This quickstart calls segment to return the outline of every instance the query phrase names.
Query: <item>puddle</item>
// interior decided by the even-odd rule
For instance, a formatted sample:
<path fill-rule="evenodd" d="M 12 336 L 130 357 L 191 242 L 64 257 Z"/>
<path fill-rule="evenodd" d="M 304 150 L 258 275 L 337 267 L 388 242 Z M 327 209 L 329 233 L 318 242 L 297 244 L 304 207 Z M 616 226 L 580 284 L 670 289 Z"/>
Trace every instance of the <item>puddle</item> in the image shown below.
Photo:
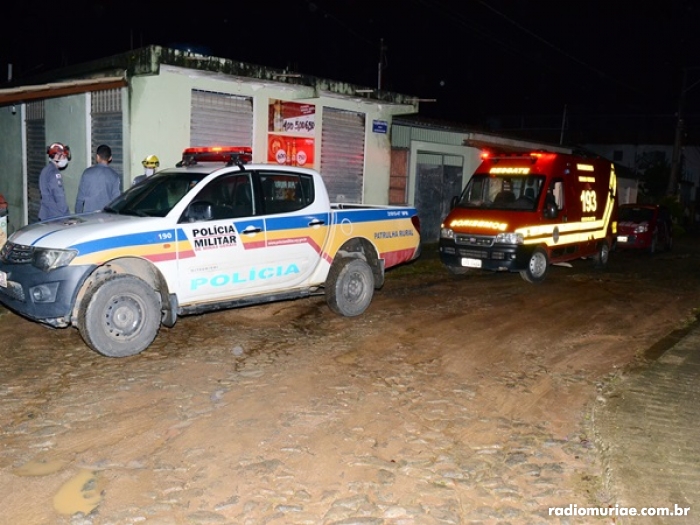
<path fill-rule="evenodd" d="M 57 460 L 48 461 L 40 460 L 35 461 L 31 461 L 13 470 L 13 473 L 18 476 L 26 477 L 39 476 L 45 476 L 56 473 L 64 468 L 68 463 L 67 461 Z"/>
<path fill-rule="evenodd" d="M 80 512 L 86 515 L 93 511 L 101 501 L 101 490 L 96 473 L 89 470 L 81 470 L 78 474 L 63 484 L 54 497 L 53 503 L 55 509 L 59 514 L 66 515 L 71 515 Z"/>

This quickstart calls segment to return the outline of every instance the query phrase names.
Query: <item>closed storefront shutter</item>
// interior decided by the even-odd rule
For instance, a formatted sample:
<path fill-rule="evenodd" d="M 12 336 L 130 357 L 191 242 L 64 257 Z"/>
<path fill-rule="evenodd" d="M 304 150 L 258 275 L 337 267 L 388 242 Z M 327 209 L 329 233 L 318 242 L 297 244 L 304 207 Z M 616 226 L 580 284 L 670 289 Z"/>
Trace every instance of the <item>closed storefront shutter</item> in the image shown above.
<path fill-rule="evenodd" d="M 192 90 L 190 128 L 191 142 L 190 146 L 214 146 L 218 145 L 237 146 L 251 146 L 253 137 L 253 107 L 252 98 L 242 97 L 219 93 L 197 90 Z"/>
<path fill-rule="evenodd" d="M 330 200 L 334 202 L 363 203 L 363 192 L 365 121 L 365 115 L 361 113 L 350 112 L 324 107 L 322 122 L 322 141 L 320 170 L 329 193 Z"/>
<path fill-rule="evenodd" d="M 26 104 L 26 137 L 27 159 L 27 187 L 28 209 L 28 223 L 38 222 L 38 216 L 41 200 L 39 185 L 39 176 L 42 169 L 48 162 L 46 138 L 45 134 L 44 101 L 40 100 Z"/>
<path fill-rule="evenodd" d="M 123 125 L 122 96 L 121 88 L 111 90 L 91 92 L 91 156 L 93 164 L 97 147 L 103 144 L 108 145 L 112 151 L 112 162 L 110 166 L 121 176 L 123 188 L 124 172 Z"/>

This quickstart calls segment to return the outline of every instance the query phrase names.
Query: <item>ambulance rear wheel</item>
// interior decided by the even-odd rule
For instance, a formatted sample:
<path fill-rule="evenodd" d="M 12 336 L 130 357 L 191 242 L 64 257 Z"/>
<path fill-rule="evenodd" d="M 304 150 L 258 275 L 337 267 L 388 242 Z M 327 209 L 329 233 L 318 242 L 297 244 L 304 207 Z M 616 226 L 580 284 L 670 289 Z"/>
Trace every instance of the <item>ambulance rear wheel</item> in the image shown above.
<path fill-rule="evenodd" d="M 540 247 L 536 247 L 531 256 L 526 269 L 521 271 L 520 272 L 521 277 L 526 281 L 533 284 L 541 283 L 545 278 L 549 267 L 549 262 L 546 250 Z"/>
<path fill-rule="evenodd" d="M 609 260 L 610 250 L 609 246 L 607 241 L 602 241 L 598 247 L 597 253 L 594 257 L 594 266 L 601 269 L 607 266 Z"/>
<path fill-rule="evenodd" d="M 358 258 L 343 258 L 333 263 L 326 281 L 325 289 L 326 301 L 330 309 L 335 313 L 345 316 L 356 316 L 362 314 L 368 307 L 372 300 L 375 286 L 373 273 L 371 268 L 365 260 Z"/>
<path fill-rule="evenodd" d="M 88 346 L 95 351 L 107 357 L 126 357 L 138 354 L 147 348 L 154 341 L 160 326 L 161 310 L 159 298 L 154 290 L 144 281 L 134 276 L 119 274 L 104 280 L 88 291 L 78 316 L 78 330 Z"/>

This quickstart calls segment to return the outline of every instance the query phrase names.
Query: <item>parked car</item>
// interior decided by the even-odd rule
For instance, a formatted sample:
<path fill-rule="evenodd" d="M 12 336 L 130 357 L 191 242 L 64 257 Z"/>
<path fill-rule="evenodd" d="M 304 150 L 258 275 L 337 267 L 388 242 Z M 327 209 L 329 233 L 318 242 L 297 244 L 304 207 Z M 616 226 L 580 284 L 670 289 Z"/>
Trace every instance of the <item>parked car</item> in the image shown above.
<path fill-rule="evenodd" d="M 632 249 L 643 250 L 653 253 L 660 249 L 671 250 L 673 241 L 673 227 L 669 209 L 662 205 L 633 203 L 635 204 L 624 204 L 619 206 L 618 221 L 617 248 L 622 249 Z"/>

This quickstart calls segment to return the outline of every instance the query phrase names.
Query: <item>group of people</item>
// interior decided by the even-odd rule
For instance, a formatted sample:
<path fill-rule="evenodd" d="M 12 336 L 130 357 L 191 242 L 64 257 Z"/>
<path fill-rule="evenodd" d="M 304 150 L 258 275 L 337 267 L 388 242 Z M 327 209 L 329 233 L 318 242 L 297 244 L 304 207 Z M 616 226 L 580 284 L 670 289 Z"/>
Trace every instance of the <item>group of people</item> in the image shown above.
<path fill-rule="evenodd" d="M 96 149 L 95 164 L 85 169 L 80 179 L 75 206 L 75 213 L 84 213 L 101 210 L 123 192 L 121 178 L 117 172 L 108 165 L 112 162 L 112 152 L 110 146 L 102 144 Z M 69 215 L 70 211 L 66 199 L 61 170 L 66 167 L 71 158 L 70 146 L 57 142 L 50 145 L 46 150 L 50 161 L 42 170 L 39 177 L 39 184 L 41 201 L 38 218 L 42 221 Z M 159 166 L 159 159 L 154 155 L 149 155 L 142 162 L 145 172 L 134 179 L 133 185 L 138 184 L 154 173 Z"/>

